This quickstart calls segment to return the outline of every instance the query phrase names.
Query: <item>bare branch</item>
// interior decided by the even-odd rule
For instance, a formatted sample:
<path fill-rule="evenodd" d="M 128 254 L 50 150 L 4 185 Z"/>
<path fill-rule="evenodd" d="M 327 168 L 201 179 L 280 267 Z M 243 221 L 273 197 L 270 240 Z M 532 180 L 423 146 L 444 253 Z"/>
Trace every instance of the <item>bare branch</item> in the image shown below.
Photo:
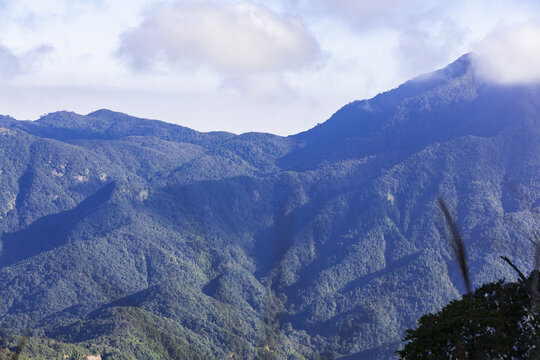
<path fill-rule="evenodd" d="M 511 261 L 510 259 L 505 256 L 500 256 L 500 258 L 509 264 L 518 274 L 520 278 L 524 281 L 526 281 L 527 278 L 525 276 Z"/>

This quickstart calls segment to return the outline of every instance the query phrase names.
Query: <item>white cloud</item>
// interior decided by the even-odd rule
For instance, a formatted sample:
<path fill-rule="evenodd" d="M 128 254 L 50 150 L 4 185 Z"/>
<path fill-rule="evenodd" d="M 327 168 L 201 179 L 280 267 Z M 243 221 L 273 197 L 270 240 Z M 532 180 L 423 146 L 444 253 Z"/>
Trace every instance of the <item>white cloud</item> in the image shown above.
<path fill-rule="evenodd" d="M 540 82 L 540 23 L 530 23 L 499 28 L 476 46 L 476 53 L 478 54 L 477 65 L 479 74 L 487 79 L 495 82 L 507 84 L 516 83 L 525 83 Z"/>
<path fill-rule="evenodd" d="M 21 72 L 21 68 L 19 58 L 12 52 L 7 48 L 1 45 L 0 46 L 0 78 L 10 78 L 17 75 Z"/>
<path fill-rule="evenodd" d="M 227 74 L 245 74 L 288 70 L 300 68 L 315 61 L 320 55 L 319 45 L 300 19 L 289 15 L 276 13 L 262 6 L 246 2 L 236 3 L 194 2 L 189 1 L 155 5 L 145 12 L 142 25 L 123 34 L 118 54 L 129 62 L 132 67 L 137 70 L 154 69 L 164 65 L 175 67 L 189 67 L 203 65 Z"/>
<path fill-rule="evenodd" d="M 0 110 L 20 118 L 37 118 L 41 114 L 65 108 L 85 112 L 105 107 L 133 114 L 167 120 L 203 130 L 226 129 L 236 131 L 260 130 L 287 134 L 306 129 L 324 120 L 344 104 L 355 99 L 368 98 L 396 86 L 419 73 L 431 71 L 443 66 L 467 52 L 479 50 L 470 45 L 481 41 L 499 24 L 540 22 L 540 2 L 536 0 L 458 0 L 451 2 L 438 0 L 175 0 L 0 0 L 0 45 Z M 47 56 L 35 50 L 42 44 L 52 44 L 54 52 Z M 139 68 L 155 69 L 159 71 L 130 71 L 128 63 Z M 119 61 L 118 53 L 127 61 Z"/>
<path fill-rule="evenodd" d="M 42 45 L 22 54 L 18 55 L 13 52 L 7 47 L 0 45 L 0 79 L 8 79 L 13 78 L 29 71 L 41 61 L 43 60 L 46 55 L 53 51 L 52 47 L 48 45 Z"/>
<path fill-rule="evenodd" d="M 380 47 L 386 49 L 386 56 L 392 58 L 392 69 L 388 68 L 384 71 L 394 71 L 396 76 L 408 78 L 441 67 L 454 60 L 465 52 L 464 45 L 469 32 L 466 25 L 456 19 L 456 11 L 462 11 L 466 7 L 463 0 L 457 0 L 453 2 L 447 2 L 440 0 L 412 0 L 408 1 L 394 0 L 381 0 L 377 1 L 367 0 L 300 0 L 300 10 L 307 12 L 311 12 L 318 17 L 332 18 L 337 26 L 342 26 L 359 37 L 368 38 L 382 38 L 384 33 L 392 34 L 393 38 L 390 42 L 386 39 L 375 45 L 371 45 L 372 48 Z"/>

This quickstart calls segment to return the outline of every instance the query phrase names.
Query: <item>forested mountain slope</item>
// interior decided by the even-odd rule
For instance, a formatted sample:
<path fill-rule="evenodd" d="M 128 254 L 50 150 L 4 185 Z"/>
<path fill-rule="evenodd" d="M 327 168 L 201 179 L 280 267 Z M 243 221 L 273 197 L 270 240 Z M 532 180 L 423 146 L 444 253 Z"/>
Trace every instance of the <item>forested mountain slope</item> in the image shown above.
<path fill-rule="evenodd" d="M 474 285 L 516 275 L 498 257 L 504 254 L 525 271 L 532 268 L 530 232 L 540 226 L 540 87 L 532 85 L 506 86 L 490 84 L 475 77 L 474 58 L 468 54 L 441 71 L 419 77 L 373 99 L 354 102 L 339 110 L 326 122 L 310 130 L 287 138 L 266 134 L 201 133 L 183 127 L 102 110 L 84 116 L 67 112 L 51 113 L 33 123 L 0 116 L 0 317 L 11 347 L 26 327 L 31 335 L 21 358 L 52 358 L 60 353 L 75 357 L 98 352 L 104 359 L 280 358 L 372 359 L 392 357 L 407 327 L 412 327 L 421 314 L 439 309 L 464 289 L 444 232 L 435 199 L 442 195 L 458 220 L 465 237 Z"/>

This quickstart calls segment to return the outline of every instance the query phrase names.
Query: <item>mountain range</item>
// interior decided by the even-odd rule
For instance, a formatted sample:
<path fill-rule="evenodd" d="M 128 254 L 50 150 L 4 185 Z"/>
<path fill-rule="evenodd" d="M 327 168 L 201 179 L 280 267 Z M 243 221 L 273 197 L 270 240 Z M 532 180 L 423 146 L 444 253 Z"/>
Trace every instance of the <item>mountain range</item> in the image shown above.
<path fill-rule="evenodd" d="M 414 326 L 420 315 L 438 310 L 465 291 L 436 199 L 443 197 L 464 235 L 473 286 L 503 278 L 516 279 L 516 274 L 499 256 L 508 256 L 522 271 L 533 269 L 531 232 L 540 226 L 540 86 L 533 84 L 502 85 L 480 78 L 475 71 L 475 57 L 469 53 L 440 71 L 420 76 L 374 98 L 347 104 L 325 122 L 305 132 L 286 137 L 260 133 L 198 132 L 181 126 L 105 110 L 82 115 L 64 111 L 48 114 L 35 121 L 22 121 L 0 115 L 0 319 L 2 326 L 0 353 L 12 354 L 19 339 L 27 339 L 20 359 L 82 358 L 93 354 L 108 359 L 388 359 L 400 348 L 405 329 Z"/>

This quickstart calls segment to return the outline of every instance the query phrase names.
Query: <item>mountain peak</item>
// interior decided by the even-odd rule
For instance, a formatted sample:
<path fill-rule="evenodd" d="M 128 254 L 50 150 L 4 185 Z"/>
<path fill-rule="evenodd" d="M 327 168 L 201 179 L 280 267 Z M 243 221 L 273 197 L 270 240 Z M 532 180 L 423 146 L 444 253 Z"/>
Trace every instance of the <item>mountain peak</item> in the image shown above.
<path fill-rule="evenodd" d="M 446 80 L 446 81 L 464 76 L 472 70 L 475 60 L 478 56 L 473 53 L 468 53 L 463 55 L 453 62 L 443 68 L 435 71 L 420 75 L 409 81 L 417 81 L 440 80 Z"/>
<path fill-rule="evenodd" d="M 88 123 L 88 119 L 84 116 L 71 111 L 62 110 L 62 111 L 51 112 L 40 117 L 40 118 L 34 122 L 43 126 L 78 127 L 84 126 Z"/>
<path fill-rule="evenodd" d="M 394 359 L 398 345 L 396 333 L 415 325 L 420 315 L 437 310 L 464 291 L 456 262 L 451 260 L 436 199 L 443 196 L 452 214 L 459 216 L 474 285 L 514 275 L 511 268 L 496 260 L 503 250 L 525 268 L 532 268 L 530 230 L 540 226 L 533 214 L 540 198 L 538 175 L 540 152 L 540 90 L 476 82 L 473 55 L 467 54 L 443 69 L 378 96 L 346 106 L 325 123 L 301 135 L 284 138 L 262 134 L 201 133 L 172 124 L 143 119 L 103 109 L 84 116 L 69 112 L 52 113 L 35 122 L 0 121 L 0 185 L 0 325 L 0 352 L 5 354 L 20 341 L 15 335 L 33 325 L 25 350 L 27 358 L 54 358 L 61 354 L 92 353 L 101 348 L 116 358 L 252 358 L 266 354 L 295 354 L 295 358 Z"/>
<path fill-rule="evenodd" d="M 72 111 L 64 110 L 59 110 L 61 111 L 56 111 L 45 114 L 41 116 L 40 117 L 37 121 L 45 120 L 53 118 L 62 117 L 66 116 L 79 115 Z"/>
<path fill-rule="evenodd" d="M 107 109 L 101 109 L 97 110 L 87 114 L 86 116 L 90 117 L 99 118 L 115 116 L 116 117 L 130 117 L 130 115 L 126 114 L 126 113 L 114 111 Z"/>
<path fill-rule="evenodd" d="M 379 94 L 371 99 L 352 102 L 340 109 L 327 121 L 307 131 L 293 136 L 303 145 L 283 159 L 282 166 L 306 168 L 318 166 L 323 160 L 332 160 L 375 155 L 388 150 L 414 152 L 433 141 L 441 142 L 460 136 L 468 135 L 479 136 L 493 136 L 507 126 L 513 117 L 507 109 L 523 110 L 518 106 L 526 96 L 530 105 L 536 104 L 534 93 L 522 87 L 508 87 L 492 86 L 478 78 L 475 72 L 477 55 L 469 52 L 442 69 L 416 77 L 389 91 Z M 477 105 L 491 104 L 486 107 Z"/>

